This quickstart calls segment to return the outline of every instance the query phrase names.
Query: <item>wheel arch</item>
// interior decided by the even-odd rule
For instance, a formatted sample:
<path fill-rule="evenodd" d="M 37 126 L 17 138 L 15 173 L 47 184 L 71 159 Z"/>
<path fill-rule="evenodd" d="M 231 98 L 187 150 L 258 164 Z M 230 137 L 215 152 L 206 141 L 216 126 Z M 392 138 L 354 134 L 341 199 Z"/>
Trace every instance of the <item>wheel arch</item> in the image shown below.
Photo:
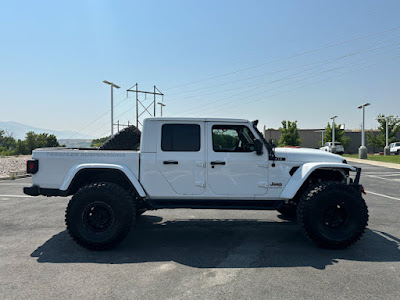
<path fill-rule="evenodd" d="M 136 177 L 125 165 L 105 164 L 80 164 L 72 167 L 66 176 L 59 190 L 68 191 L 69 196 L 73 194 L 82 186 L 95 182 L 102 182 L 100 181 L 115 183 L 127 190 L 133 189 L 139 197 L 145 197 L 146 193 Z"/>
<path fill-rule="evenodd" d="M 306 163 L 301 166 L 295 171 L 283 190 L 281 194 L 281 198 L 286 199 L 292 199 L 300 192 L 306 188 L 309 184 L 309 179 L 313 179 L 314 176 L 316 180 L 317 179 L 321 178 L 324 180 L 332 180 L 345 179 L 346 174 L 350 171 L 354 171 L 357 169 L 354 167 L 346 164 L 340 163 Z"/>

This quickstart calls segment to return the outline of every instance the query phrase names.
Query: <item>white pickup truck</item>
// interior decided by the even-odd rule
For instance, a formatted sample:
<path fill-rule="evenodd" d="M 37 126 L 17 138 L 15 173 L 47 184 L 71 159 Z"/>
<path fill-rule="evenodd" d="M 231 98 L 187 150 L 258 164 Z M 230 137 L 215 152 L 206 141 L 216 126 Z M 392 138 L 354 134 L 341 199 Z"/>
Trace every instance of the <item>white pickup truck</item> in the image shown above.
<path fill-rule="evenodd" d="M 32 160 L 27 161 L 27 172 L 33 174 L 33 186 L 23 188 L 27 195 L 66 196 L 73 195 L 66 210 L 66 226 L 71 237 L 80 245 L 90 249 L 104 249 L 113 247 L 124 239 L 135 220 L 143 211 L 165 208 L 259 209 L 266 210 L 276 210 L 289 217 L 296 217 L 306 236 L 321 247 L 338 249 L 347 247 L 359 240 L 365 230 L 368 220 L 368 209 L 361 195 L 363 189 L 359 182 L 361 169 L 349 165 L 341 156 L 311 149 L 272 148 L 257 129 L 257 121 L 233 119 L 179 118 L 149 118 L 144 121 L 140 142 L 140 150 L 126 150 L 126 144 L 130 144 L 132 149 L 136 149 L 140 133 L 134 126 L 131 136 L 128 129 L 116 135 L 100 149 L 38 149 L 33 151 Z"/>
<path fill-rule="evenodd" d="M 333 150 L 333 143 L 331 142 L 326 142 L 323 147 L 320 147 L 320 151 L 321 150 L 338 154 L 344 154 L 344 149 L 343 145 L 339 142 L 335 142 L 335 147 Z"/>
<path fill-rule="evenodd" d="M 391 143 L 389 146 L 390 154 L 396 155 L 400 155 L 400 142 L 394 142 L 396 143 Z"/>

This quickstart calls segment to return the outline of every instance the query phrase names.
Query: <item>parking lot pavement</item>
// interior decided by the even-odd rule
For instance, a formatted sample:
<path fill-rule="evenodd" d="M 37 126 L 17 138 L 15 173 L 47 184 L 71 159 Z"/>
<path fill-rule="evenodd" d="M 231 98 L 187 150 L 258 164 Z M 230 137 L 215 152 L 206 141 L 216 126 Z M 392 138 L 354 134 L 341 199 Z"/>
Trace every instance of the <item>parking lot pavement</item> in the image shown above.
<path fill-rule="evenodd" d="M 296 223 L 280 219 L 276 211 L 188 210 L 163 210 L 146 212 L 124 242 L 114 250 L 94 252 L 81 248 L 70 239 L 64 225 L 64 212 L 69 198 L 30 197 L 22 195 L 22 187 L 30 184 L 31 178 L 0 182 L 0 294 L 2 299 L 72 299 L 189 299 L 400 299 L 400 220 L 399 171 L 367 165 L 360 165 L 363 169 L 361 182 L 367 191 L 365 198 L 369 207 L 370 219 L 368 230 L 360 242 L 346 250 L 326 250 L 318 248 L 304 238 Z"/>

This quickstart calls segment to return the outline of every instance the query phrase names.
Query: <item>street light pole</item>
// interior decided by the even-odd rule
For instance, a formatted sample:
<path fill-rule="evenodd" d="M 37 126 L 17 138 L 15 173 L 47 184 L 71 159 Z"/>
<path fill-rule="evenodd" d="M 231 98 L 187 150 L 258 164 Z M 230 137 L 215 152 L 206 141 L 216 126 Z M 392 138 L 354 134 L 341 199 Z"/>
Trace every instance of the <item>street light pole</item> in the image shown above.
<path fill-rule="evenodd" d="M 385 155 L 390 155 L 389 142 L 389 132 L 388 127 L 389 119 L 391 119 L 390 115 L 385 117 L 377 118 L 375 119 L 385 119 L 386 127 L 386 146 L 384 148 L 384 155 L 387 156 Z"/>
<path fill-rule="evenodd" d="M 163 115 L 163 107 L 167 106 L 163 103 L 161 102 L 156 103 L 159 104 L 161 107 L 161 118 Z"/>
<path fill-rule="evenodd" d="M 335 118 L 337 118 L 337 116 L 332 117 L 329 119 L 332 119 L 332 149 L 332 153 L 336 153 L 335 140 Z"/>
<path fill-rule="evenodd" d="M 362 159 L 367 159 L 368 155 L 367 154 L 367 149 L 365 145 L 365 107 L 370 105 L 370 103 L 365 103 L 359 106 L 358 105 L 358 109 L 362 109 L 363 111 L 362 131 L 361 136 L 361 145 L 359 148 L 359 158 Z"/>
<path fill-rule="evenodd" d="M 107 84 L 111 86 L 111 135 L 115 134 L 112 132 L 114 132 L 113 127 L 113 89 L 114 87 L 118 89 L 120 88 L 119 86 L 111 82 L 104 80 L 103 79 L 103 83 Z"/>

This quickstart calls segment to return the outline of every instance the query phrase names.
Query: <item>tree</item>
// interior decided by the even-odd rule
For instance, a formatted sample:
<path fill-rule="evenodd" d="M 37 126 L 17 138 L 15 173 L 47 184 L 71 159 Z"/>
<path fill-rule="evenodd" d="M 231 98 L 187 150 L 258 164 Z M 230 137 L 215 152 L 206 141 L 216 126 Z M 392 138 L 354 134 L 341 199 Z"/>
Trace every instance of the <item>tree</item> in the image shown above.
<path fill-rule="evenodd" d="M 15 140 L 9 132 L 5 132 L 4 130 L 0 130 L 0 154 L 3 155 L 13 155 L 15 150 L 16 145 L 16 141 Z"/>
<path fill-rule="evenodd" d="M 378 148 L 384 148 L 386 145 L 386 119 L 379 119 L 377 120 L 380 125 L 378 129 L 379 130 L 379 134 L 375 134 L 372 132 L 368 132 L 367 135 L 367 139 L 368 143 Z M 393 117 L 394 116 L 389 116 L 388 125 L 389 141 L 387 142 L 391 143 L 396 141 L 396 133 L 400 131 L 400 120 Z M 376 117 L 379 118 L 384 118 L 385 116 L 386 115 L 380 114 Z"/>
<path fill-rule="evenodd" d="M 341 125 L 342 124 L 335 124 L 335 142 L 340 142 L 343 146 L 346 149 L 350 144 L 350 138 L 344 135 L 344 130 L 340 129 Z M 327 142 L 332 142 L 332 127 L 330 123 L 329 122 L 325 128 L 324 141 Z"/>
<path fill-rule="evenodd" d="M 91 145 L 91 147 L 100 147 L 104 142 L 110 138 L 110 136 L 106 136 L 108 137 L 105 137 L 97 139 L 92 140 Z"/>
<path fill-rule="evenodd" d="M 300 146 L 301 142 L 297 126 L 297 121 L 292 122 L 290 121 L 284 121 L 286 120 L 282 121 L 282 127 L 279 128 L 280 133 L 281 131 L 281 136 L 278 143 L 279 146 Z"/>

